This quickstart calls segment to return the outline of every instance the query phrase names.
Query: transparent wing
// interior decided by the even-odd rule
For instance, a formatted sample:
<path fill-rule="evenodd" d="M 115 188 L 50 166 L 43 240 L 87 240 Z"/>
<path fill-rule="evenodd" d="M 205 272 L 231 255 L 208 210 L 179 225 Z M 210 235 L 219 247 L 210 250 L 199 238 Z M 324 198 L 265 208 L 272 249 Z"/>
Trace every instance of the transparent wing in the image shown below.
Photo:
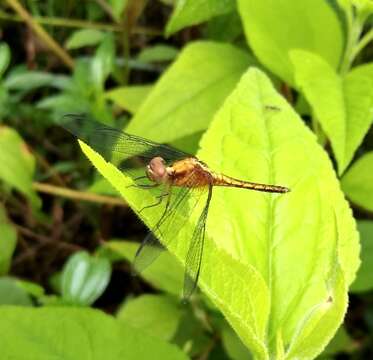
<path fill-rule="evenodd" d="M 145 174 L 141 170 L 147 165 L 152 158 L 159 156 L 169 163 L 191 156 L 191 155 L 166 145 L 156 143 L 137 136 L 131 135 L 111 127 L 102 124 L 83 114 L 67 114 L 61 120 L 59 124 L 60 125 L 75 136 L 83 141 L 103 156 L 105 160 L 110 161 L 116 166 L 122 170 L 127 171 L 130 176 L 135 177 Z M 131 171 L 136 168 L 140 171 Z"/>
<path fill-rule="evenodd" d="M 192 187 L 197 178 L 193 173 L 187 181 L 188 187 L 171 187 L 168 202 L 159 220 L 150 233 L 146 237 L 140 246 L 136 254 L 134 261 L 134 267 L 137 272 L 141 272 L 155 260 L 162 252 L 163 248 L 158 239 L 161 239 L 162 243 L 167 247 L 177 236 L 182 228 L 187 222 L 197 207 L 197 205 L 206 193 L 209 187 Z"/>
<path fill-rule="evenodd" d="M 186 266 L 184 280 L 184 284 L 183 297 L 185 300 L 189 298 L 194 291 L 197 285 L 201 267 L 203 252 L 204 245 L 206 224 L 208 213 L 208 211 L 212 195 L 212 185 L 209 185 L 208 192 L 205 206 L 204 207 L 199 218 L 190 243 L 186 259 Z"/>
<path fill-rule="evenodd" d="M 141 272 L 151 264 L 162 252 L 165 249 L 159 239 L 163 239 L 163 244 L 167 246 L 173 239 L 173 237 L 167 237 L 172 227 L 176 234 L 182 226 L 183 226 L 187 219 L 183 214 L 184 210 L 188 205 L 188 199 L 192 190 L 193 189 L 182 187 L 184 188 L 171 188 L 164 210 L 157 223 L 144 239 L 136 253 L 134 261 L 134 267 L 137 272 Z"/>

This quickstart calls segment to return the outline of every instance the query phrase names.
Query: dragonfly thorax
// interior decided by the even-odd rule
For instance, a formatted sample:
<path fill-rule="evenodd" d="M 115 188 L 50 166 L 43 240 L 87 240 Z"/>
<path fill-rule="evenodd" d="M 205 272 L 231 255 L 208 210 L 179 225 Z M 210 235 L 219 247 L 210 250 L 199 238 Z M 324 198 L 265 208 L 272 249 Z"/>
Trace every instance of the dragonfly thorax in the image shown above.
<path fill-rule="evenodd" d="M 167 167 L 165 161 L 162 157 L 154 157 L 154 158 L 150 160 L 149 164 L 147 165 L 146 174 L 151 181 L 158 183 L 158 184 L 165 183 L 169 180 L 169 173 L 168 175 Z"/>

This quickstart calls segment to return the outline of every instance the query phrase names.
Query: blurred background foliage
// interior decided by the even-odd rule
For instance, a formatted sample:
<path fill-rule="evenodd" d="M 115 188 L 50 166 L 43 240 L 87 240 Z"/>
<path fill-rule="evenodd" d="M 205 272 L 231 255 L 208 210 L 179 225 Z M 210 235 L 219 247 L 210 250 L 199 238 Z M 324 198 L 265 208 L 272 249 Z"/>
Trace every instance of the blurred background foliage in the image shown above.
<path fill-rule="evenodd" d="M 66 113 L 88 113 L 104 123 L 162 142 L 166 142 L 192 153 L 196 152 L 199 140 L 214 114 L 250 64 L 270 69 L 274 83 L 315 132 L 342 174 L 353 158 L 353 165 L 342 179 L 342 187 L 352 202 L 362 241 L 362 265 L 357 279 L 351 289 L 350 306 L 344 324 L 321 356 L 323 358 L 367 359 L 373 357 L 373 267 L 373 179 L 372 164 L 373 134 L 370 128 L 373 102 L 367 105 L 370 115 L 355 149 L 344 157 L 338 152 L 338 143 L 328 142 L 328 127 L 322 125 L 323 111 L 312 117 L 312 91 L 290 72 L 291 61 L 297 66 L 296 54 L 286 60 L 263 56 L 269 49 L 255 45 L 256 24 L 240 17 L 234 1 L 115 0 L 76 1 L 72 0 L 21 1 L 7 0 L 0 4 L 0 263 L 0 304 L 38 306 L 73 305 L 99 308 L 128 324 L 166 342 L 175 344 L 189 356 L 201 359 L 247 359 L 250 355 L 218 310 L 204 296 L 198 295 L 187 306 L 179 303 L 182 271 L 171 256 L 164 256 L 140 277 L 131 277 L 130 261 L 147 230 L 107 182 L 94 171 L 71 137 L 54 124 Z M 367 16 L 358 30 L 365 43 L 341 65 L 341 73 L 346 72 L 355 64 L 372 62 L 372 46 L 367 44 L 372 37 L 371 18 Z M 335 50 L 324 49 L 330 65 L 335 65 L 347 42 L 345 29 L 333 34 Z M 325 18 L 318 18 L 316 4 L 312 13 L 321 34 L 334 31 Z M 270 19 L 267 26 L 270 34 L 289 20 L 279 15 L 277 19 Z M 256 49 L 256 58 L 245 40 L 245 32 Z M 303 91 L 302 96 L 290 87 L 296 82 Z M 197 95 L 197 102 L 187 102 Z M 365 3 L 356 1 L 356 8 Z M 349 3 L 341 0 L 340 7 Z M 347 29 L 349 19 L 343 21 Z"/>

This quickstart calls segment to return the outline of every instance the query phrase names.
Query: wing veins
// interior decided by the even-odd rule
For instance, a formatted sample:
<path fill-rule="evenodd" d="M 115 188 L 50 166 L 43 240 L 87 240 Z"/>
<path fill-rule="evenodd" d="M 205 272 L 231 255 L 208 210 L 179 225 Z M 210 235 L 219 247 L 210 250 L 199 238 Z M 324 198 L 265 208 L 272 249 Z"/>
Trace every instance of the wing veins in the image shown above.
<path fill-rule="evenodd" d="M 207 198 L 206 203 L 201 213 L 191 239 L 186 259 L 186 265 L 184 279 L 183 299 L 186 300 L 189 298 L 194 291 L 197 285 L 201 267 L 202 261 L 205 237 L 206 223 L 208 212 L 209 206 L 211 201 L 212 193 L 212 185 L 210 185 L 208 190 L 208 194 Z"/>

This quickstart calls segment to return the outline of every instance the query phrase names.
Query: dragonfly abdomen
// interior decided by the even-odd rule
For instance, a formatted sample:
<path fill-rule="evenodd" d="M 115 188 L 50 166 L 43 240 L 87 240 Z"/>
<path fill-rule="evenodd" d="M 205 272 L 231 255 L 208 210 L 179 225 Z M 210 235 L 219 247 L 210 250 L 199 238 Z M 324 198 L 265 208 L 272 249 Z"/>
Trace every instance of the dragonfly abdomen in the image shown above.
<path fill-rule="evenodd" d="M 236 179 L 222 174 L 213 174 L 213 185 L 218 186 L 224 186 L 241 188 L 248 189 L 265 192 L 276 193 L 285 193 L 291 191 L 287 188 L 282 186 L 274 185 L 270 185 L 259 183 L 250 182 Z"/>

